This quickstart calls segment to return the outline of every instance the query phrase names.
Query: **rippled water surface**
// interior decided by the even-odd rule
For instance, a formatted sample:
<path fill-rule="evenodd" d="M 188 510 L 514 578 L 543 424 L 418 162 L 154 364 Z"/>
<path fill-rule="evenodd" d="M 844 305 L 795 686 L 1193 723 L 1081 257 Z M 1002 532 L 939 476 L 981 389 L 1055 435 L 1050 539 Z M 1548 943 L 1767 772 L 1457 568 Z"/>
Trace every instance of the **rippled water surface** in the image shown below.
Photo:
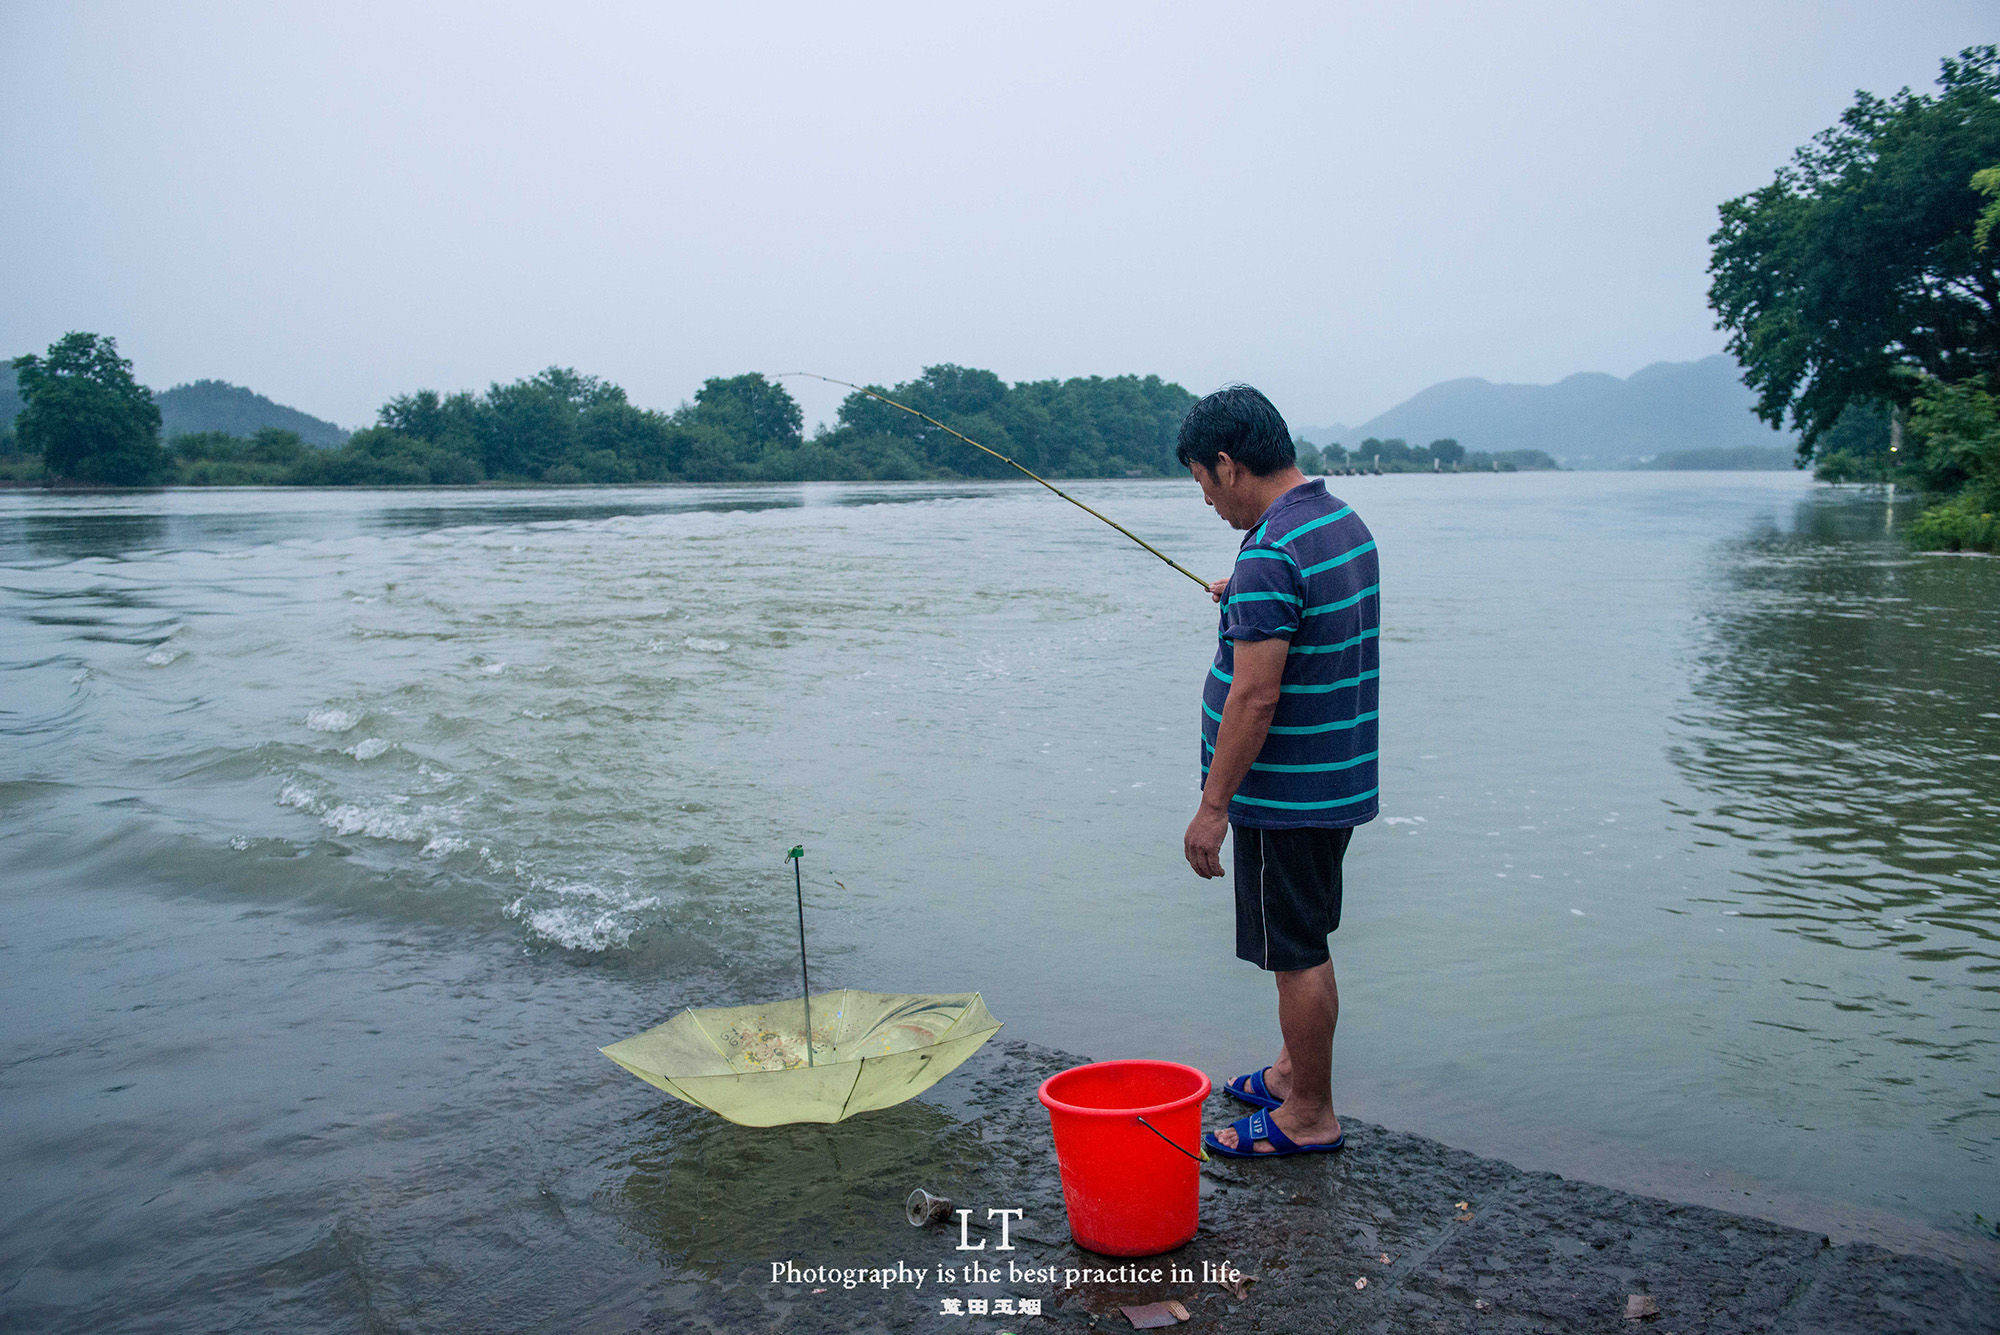
<path fill-rule="evenodd" d="M 1196 881 L 1178 854 L 1194 795 L 1199 685 L 1214 631 L 1208 600 L 1182 577 L 1035 487 L 821 485 L 765 488 L 0 497 L 0 1263 L 0 1316 L 22 1325 L 544 1325 L 638 1301 L 619 1285 L 642 1259 L 692 1283 L 757 1260 L 790 1230 L 822 1229 L 841 1203 L 769 1187 L 755 1230 L 720 1230 L 690 1203 L 728 1140 L 594 1052 L 681 1007 L 782 995 L 797 965 L 787 847 L 804 842 L 816 985 L 983 992 L 1011 1034 L 1094 1056 L 1170 1055 L 1227 1075 L 1269 1058 L 1270 986 L 1234 954 L 1226 885 Z M 2000 562 L 1909 554 L 1888 531 L 1909 507 L 1787 475 L 1578 474 L 1333 479 L 1378 534 L 1385 582 L 1383 818 L 1356 837 L 1336 958 L 1344 994 L 1336 1082 L 1343 1108 L 1537 1165 L 1754 1208 L 1786 1197 L 1963 1234 L 2000 1213 Z M 1224 574 L 1236 541 L 1184 481 L 1081 484 L 1078 492 L 1202 573 Z M 851 1135 L 905 1191 L 950 1141 L 949 1084 Z"/>

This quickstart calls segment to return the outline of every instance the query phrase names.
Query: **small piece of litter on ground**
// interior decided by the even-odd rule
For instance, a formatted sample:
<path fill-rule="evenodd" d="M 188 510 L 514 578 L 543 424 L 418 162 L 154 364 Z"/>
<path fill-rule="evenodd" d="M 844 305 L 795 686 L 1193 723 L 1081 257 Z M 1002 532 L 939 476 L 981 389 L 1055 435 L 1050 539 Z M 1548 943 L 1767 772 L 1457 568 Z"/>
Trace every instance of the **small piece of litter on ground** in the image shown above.
<path fill-rule="evenodd" d="M 1489 1310 L 1491 1304 L 1486 1300 L 1478 1298 L 1475 1302 L 1475 1309 L 1479 1311 L 1484 1311 Z"/>
<path fill-rule="evenodd" d="M 1143 1305 L 1120 1307 L 1121 1311 L 1136 1329 L 1149 1329 L 1169 1327 L 1188 1319 L 1187 1309 L 1177 1303 L 1157 1302 Z"/>
<path fill-rule="evenodd" d="M 1473 1214 L 1469 1212 L 1463 1212 L 1455 1216 L 1456 1222 L 1472 1222 L 1474 1218 Z"/>
<path fill-rule="evenodd" d="M 1354 1287 L 1358 1290 L 1364 1290 L 1368 1284 L 1368 1280 L 1364 1277 L 1354 1280 Z"/>
<path fill-rule="evenodd" d="M 1464 1201 L 1456 1202 L 1455 1208 L 1460 1211 L 1467 1211 L 1471 1208 L 1468 1202 Z"/>
<path fill-rule="evenodd" d="M 1629 1320 L 1644 1320 L 1658 1316 L 1660 1311 L 1655 1299 L 1649 1295 L 1641 1294 L 1628 1295 L 1624 1316 Z"/>
<path fill-rule="evenodd" d="M 1379 1259 L 1381 1264 L 1388 1265 L 1391 1263 L 1391 1257 L 1386 1253 L 1381 1253 Z"/>
<path fill-rule="evenodd" d="M 1218 1286 L 1239 1300 L 1247 1299 L 1249 1285 L 1255 1281 L 1256 1276 L 1242 1275 L 1233 1281 L 1216 1280 Z"/>

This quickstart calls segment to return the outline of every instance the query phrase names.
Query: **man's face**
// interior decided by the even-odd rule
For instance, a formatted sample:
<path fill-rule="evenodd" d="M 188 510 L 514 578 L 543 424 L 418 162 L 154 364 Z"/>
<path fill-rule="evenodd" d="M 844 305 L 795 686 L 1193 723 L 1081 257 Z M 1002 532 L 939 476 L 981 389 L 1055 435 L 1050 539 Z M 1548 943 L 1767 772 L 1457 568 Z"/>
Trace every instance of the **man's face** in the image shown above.
<path fill-rule="evenodd" d="M 1236 485 L 1242 471 L 1226 453 L 1218 456 L 1216 468 L 1213 472 L 1197 461 L 1189 462 L 1190 470 L 1201 489 L 1206 503 L 1234 528 L 1246 529 L 1257 520 L 1258 514 L 1242 515 L 1243 503 L 1236 495 Z"/>

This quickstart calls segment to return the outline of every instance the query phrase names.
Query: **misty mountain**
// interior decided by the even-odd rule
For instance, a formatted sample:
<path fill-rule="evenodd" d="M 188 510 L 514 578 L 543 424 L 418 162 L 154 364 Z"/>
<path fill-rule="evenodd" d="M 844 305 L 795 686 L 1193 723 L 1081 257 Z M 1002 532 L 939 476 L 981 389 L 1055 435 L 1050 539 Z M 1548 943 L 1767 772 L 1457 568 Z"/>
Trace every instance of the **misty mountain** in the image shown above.
<path fill-rule="evenodd" d="M 162 437 L 168 439 L 183 433 L 218 431 L 245 438 L 264 428 L 275 427 L 294 432 L 309 445 L 333 448 L 344 444 L 349 434 L 337 425 L 277 403 L 248 389 L 218 380 L 203 379 L 154 394 L 162 415 Z"/>
<path fill-rule="evenodd" d="M 1552 385 L 1497 384 L 1477 377 L 1442 382 L 1347 432 L 1340 438 L 1350 449 L 1365 437 L 1402 438 L 1417 446 L 1441 437 L 1453 437 L 1469 450 L 1495 452 L 1541 448 L 1568 465 L 1618 465 L 1678 451 L 1792 448 L 1794 433 L 1774 431 L 1753 416 L 1754 394 L 1740 382 L 1734 360 L 1720 354 L 1692 362 L 1651 364 L 1625 379 L 1602 373 L 1578 373 Z"/>
<path fill-rule="evenodd" d="M 1329 444 L 1346 441 L 1352 433 L 1350 428 L 1340 422 L 1329 425 L 1319 426 L 1292 427 L 1292 433 L 1295 440 L 1303 441 L 1323 446 Z"/>

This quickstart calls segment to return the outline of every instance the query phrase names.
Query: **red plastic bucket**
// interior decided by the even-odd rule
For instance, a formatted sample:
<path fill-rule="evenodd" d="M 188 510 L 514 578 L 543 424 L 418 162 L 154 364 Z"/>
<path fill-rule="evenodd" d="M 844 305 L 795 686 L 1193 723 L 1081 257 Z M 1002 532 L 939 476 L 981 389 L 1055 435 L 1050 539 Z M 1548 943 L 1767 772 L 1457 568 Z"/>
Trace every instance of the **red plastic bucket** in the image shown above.
<path fill-rule="evenodd" d="M 1191 1240 L 1197 1228 L 1202 1105 L 1211 1090 L 1207 1075 L 1185 1064 L 1148 1060 L 1123 1060 L 1088 1064 L 1053 1075 L 1041 1085 L 1037 1096 L 1049 1111 L 1072 1237 L 1079 1247 L 1111 1256 L 1144 1256 L 1171 1250 Z"/>

